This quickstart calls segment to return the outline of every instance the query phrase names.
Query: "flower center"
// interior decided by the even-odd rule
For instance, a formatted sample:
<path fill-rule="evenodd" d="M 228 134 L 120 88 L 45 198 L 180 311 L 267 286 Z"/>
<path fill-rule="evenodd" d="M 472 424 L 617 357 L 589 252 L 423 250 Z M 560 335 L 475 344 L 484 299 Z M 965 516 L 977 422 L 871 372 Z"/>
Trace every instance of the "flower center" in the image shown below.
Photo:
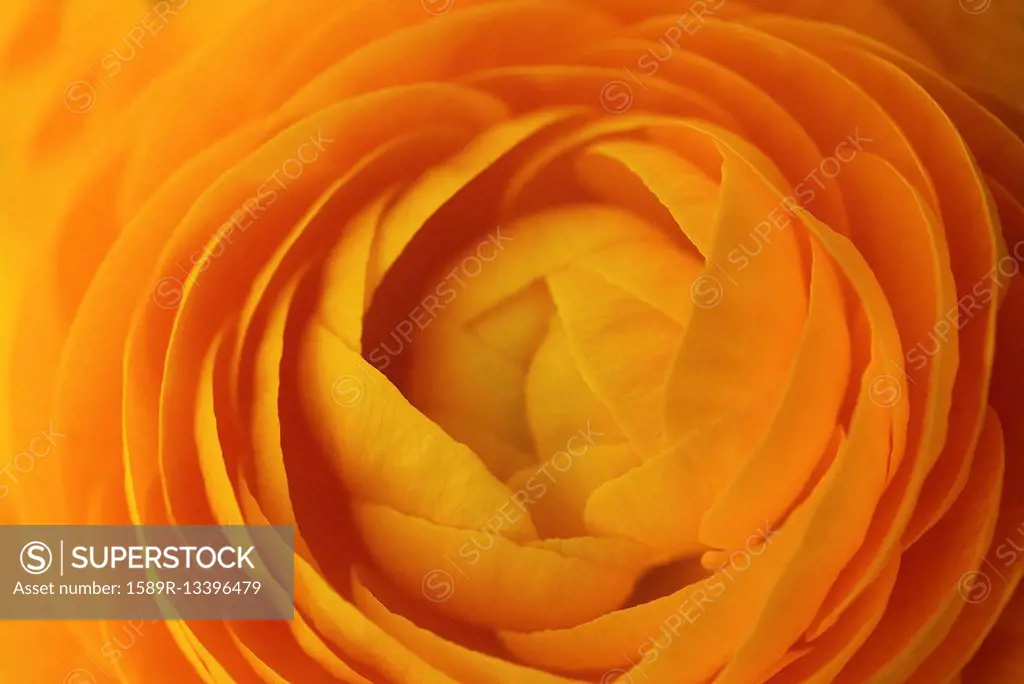
<path fill-rule="evenodd" d="M 487 232 L 431 277 L 416 305 L 364 356 L 391 377 L 414 406 L 475 452 L 490 471 L 516 493 L 515 502 L 530 513 L 541 536 L 562 538 L 593 535 L 586 522 L 586 500 L 595 489 L 666 449 L 664 391 L 694 305 L 688 289 L 703 265 L 681 240 L 632 213 L 586 204 L 539 212 Z"/>

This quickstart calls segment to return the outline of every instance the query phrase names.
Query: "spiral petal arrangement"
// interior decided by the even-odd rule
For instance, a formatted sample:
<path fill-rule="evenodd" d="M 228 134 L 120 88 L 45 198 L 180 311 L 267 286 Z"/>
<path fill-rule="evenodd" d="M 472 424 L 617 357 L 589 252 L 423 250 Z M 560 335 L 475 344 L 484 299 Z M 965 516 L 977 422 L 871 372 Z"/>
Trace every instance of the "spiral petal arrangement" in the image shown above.
<path fill-rule="evenodd" d="M 1016 92 L 1024 60 L 977 79 L 940 38 L 951 21 L 872 1 L 845 8 L 815 1 L 665 0 L 319 0 L 210 3 L 70 0 L 64 4 L 14 2 L 0 22 L 0 76 L 10 123 L 3 150 L 7 318 L 5 389 L 0 395 L 13 452 L 49 426 L 54 455 L 7 471 L 0 520 L 7 524 L 283 525 L 295 527 L 295 619 L 289 622 L 168 622 L 151 625 L 109 668 L 120 682 L 582 683 L 1015 682 L 1021 677 L 1024 478 L 1020 349 L 1024 335 L 1024 145 Z M 122 625 L 100 621 L 5 628 L 5 680 L 42 683 L 77 671 Z M 995 46 L 1024 34 L 1019 9 L 991 27 L 1000 0 L 959 2 L 956 22 L 985 21 Z M 69 642 L 68 652 L 26 660 L 26 643 Z"/>

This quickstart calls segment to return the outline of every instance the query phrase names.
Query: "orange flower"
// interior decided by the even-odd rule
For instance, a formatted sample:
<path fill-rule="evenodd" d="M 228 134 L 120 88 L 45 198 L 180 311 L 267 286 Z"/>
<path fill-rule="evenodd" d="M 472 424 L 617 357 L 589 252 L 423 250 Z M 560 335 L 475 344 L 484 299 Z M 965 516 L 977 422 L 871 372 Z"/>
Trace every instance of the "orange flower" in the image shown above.
<path fill-rule="evenodd" d="M 4 627 L 4 680 L 84 682 L 718 682 L 1014 682 L 1020 680 L 1024 512 L 1019 350 L 1024 334 L 1024 176 L 1019 5 L 993 0 L 928 3 L 702 0 L 325 0 L 238 2 L 71 0 L 65 3 L 7 2 L 0 11 L 4 287 L 1 410 L 10 459 L 0 475 L 0 521 L 6 524 L 276 524 L 296 527 L 295 619 L 287 622 L 43 622 Z"/>

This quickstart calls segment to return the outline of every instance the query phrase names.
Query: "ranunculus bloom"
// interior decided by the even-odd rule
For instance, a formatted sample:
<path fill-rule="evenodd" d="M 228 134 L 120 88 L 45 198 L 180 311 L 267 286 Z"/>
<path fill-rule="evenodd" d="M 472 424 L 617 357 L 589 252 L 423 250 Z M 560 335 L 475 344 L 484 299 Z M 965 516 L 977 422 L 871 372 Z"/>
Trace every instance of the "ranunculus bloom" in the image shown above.
<path fill-rule="evenodd" d="M 6 523 L 295 525 L 296 617 L 292 622 L 29 623 L 3 626 L 3 681 L 571 683 L 1021 682 L 1024 516 L 1021 409 L 1024 327 L 1024 144 L 1013 131 L 1021 120 L 1021 3 L 999 0 L 904 2 L 595 0 L 5 1 L 0 11 L 4 279 L 3 412 L 10 462 L 0 476 L 0 520 Z"/>

